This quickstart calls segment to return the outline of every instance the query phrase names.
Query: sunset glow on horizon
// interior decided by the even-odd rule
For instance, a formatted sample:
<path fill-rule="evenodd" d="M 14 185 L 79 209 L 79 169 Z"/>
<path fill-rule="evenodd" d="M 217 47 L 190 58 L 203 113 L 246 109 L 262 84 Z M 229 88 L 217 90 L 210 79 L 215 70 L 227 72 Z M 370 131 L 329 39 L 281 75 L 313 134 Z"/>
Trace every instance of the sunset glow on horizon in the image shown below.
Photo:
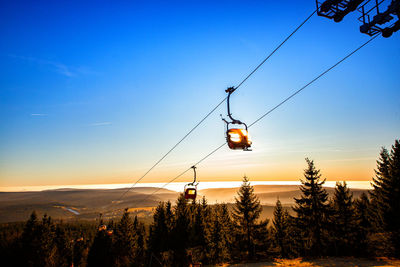
<path fill-rule="evenodd" d="M 89 184 L 87 185 L 64 185 L 42 186 L 32 186 L 10 187 L 0 187 L 0 192 L 27 192 L 48 190 L 67 189 L 113 189 L 130 188 L 132 184 Z M 198 190 L 208 189 L 215 188 L 239 188 L 243 181 L 234 181 L 218 182 L 212 181 L 214 182 L 202 182 L 197 186 Z M 135 192 L 135 188 L 150 187 L 156 188 L 163 187 L 166 189 L 175 191 L 180 193 L 186 182 L 177 182 L 175 183 L 171 183 L 167 185 L 163 183 L 140 183 L 131 189 L 132 192 Z M 250 185 L 301 185 L 301 181 L 250 181 Z M 372 187 L 370 181 L 347 181 L 347 186 L 352 189 L 371 189 Z M 336 182 L 344 182 L 342 181 L 327 181 L 325 184 L 326 187 L 335 187 Z"/>

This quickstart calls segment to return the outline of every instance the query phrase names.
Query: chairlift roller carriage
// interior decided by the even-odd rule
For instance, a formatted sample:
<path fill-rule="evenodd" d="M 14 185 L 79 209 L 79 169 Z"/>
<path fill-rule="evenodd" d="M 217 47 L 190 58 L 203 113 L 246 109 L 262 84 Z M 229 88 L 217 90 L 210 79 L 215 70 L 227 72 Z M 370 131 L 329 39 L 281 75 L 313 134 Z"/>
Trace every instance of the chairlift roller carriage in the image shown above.
<path fill-rule="evenodd" d="M 198 183 L 196 183 L 196 167 L 194 166 L 190 167 L 194 170 L 194 178 L 193 182 L 186 185 L 185 185 L 184 189 L 184 193 L 185 199 L 190 199 L 195 200 L 197 195 L 197 187 Z"/>
<path fill-rule="evenodd" d="M 250 147 L 251 147 L 252 142 L 247 129 L 248 128 L 246 124 L 240 121 L 233 118 L 230 109 L 230 97 L 232 93 L 236 90 L 234 87 L 230 87 L 224 91 L 228 93 L 227 102 L 227 106 L 228 116 L 231 120 L 230 122 L 223 118 L 222 119 L 226 124 L 226 137 L 228 145 L 230 149 L 238 150 L 251 151 Z M 243 128 L 230 128 L 230 126 L 235 124 L 242 125 L 245 127 Z"/>
<path fill-rule="evenodd" d="M 368 0 L 358 9 L 361 14 L 363 14 L 359 17 L 359 21 L 363 23 L 360 27 L 360 32 L 372 36 L 381 32 L 383 37 L 387 38 L 391 36 L 395 32 L 400 31 L 400 0 L 392 0 L 385 11 L 382 11 L 382 7 L 380 7 L 384 0 L 379 1 L 377 0 L 374 1 Z M 397 19 L 394 23 L 390 25 L 391 20 L 392 22 L 397 16 Z M 370 7 L 372 2 L 372 8 Z"/>
<path fill-rule="evenodd" d="M 316 0 L 317 10 L 317 15 L 332 19 L 336 22 L 342 21 L 345 16 L 357 9 L 362 15 L 357 19 L 363 23 L 360 27 L 360 32 L 372 36 L 381 33 L 383 37 L 388 38 L 395 32 L 400 31 L 400 0 L 324 0 L 326 1 Z M 381 10 L 384 5 L 390 1 L 390 3 L 385 11 Z"/>
<path fill-rule="evenodd" d="M 323 2 L 316 0 L 317 7 L 317 11 L 318 15 L 332 19 L 336 22 L 338 22 L 342 21 L 345 16 L 352 12 L 356 10 L 359 5 L 366 0 L 327 0 Z"/>

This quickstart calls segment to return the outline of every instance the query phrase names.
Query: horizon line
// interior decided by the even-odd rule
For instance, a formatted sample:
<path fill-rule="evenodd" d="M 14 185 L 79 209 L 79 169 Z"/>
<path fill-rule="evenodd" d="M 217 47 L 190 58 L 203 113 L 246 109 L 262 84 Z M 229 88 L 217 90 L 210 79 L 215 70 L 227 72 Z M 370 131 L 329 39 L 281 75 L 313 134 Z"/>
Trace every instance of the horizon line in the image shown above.
<path fill-rule="evenodd" d="M 118 184 L 95 184 L 73 185 L 56 185 L 34 186 L 4 186 L 0 187 L 0 192 L 33 192 L 50 190 L 69 189 L 120 189 L 132 187 L 132 183 L 120 183 Z M 213 181 L 211 182 L 199 182 L 198 186 L 198 190 L 201 190 L 213 188 L 239 188 L 243 181 Z M 164 186 L 167 183 L 139 183 L 131 189 L 146 187 L 149 188 L 163 188 L 178 192 L 182 191 L 186 182 L 175 182 Z M 250 181 L 250 185 L 301 185 L 301 181 Z M 344 181 L 350 189 L 372 189 L 371 182 L 370 180 L 364 180 L 362 181 Z M 325 181 L 324 187 L 335 187 L 336 182 L 344 182 L 339 180 L 337 181 Z"/>

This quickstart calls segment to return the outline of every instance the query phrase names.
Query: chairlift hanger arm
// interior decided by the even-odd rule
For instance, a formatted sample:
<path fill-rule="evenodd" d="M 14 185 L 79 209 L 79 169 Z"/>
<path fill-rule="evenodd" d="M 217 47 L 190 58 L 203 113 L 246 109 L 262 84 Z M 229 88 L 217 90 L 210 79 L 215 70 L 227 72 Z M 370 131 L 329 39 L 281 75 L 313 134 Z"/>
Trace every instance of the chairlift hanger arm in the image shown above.
<path fill-rule="evenodd" d="M 194 185 L 196 182 L 196 168 L 198 167 L 195 166 L 190 167 L 193 169 L 194 173 L 194 180 L 192 184 Z"/>
<path fill-rule="evenodd" d="M 245 125 L 247 131 L 247 125 L 239 120 L 237 120 L 232 117 L 232 113 L 230 111 L 230 97 L 232 93 L 237 89 L 233 87 L 229 87 L 224 91 L 228 93 L 227 102 L 228 116 L 232 121 L 230 123 L 235 124 L 241 124 Z M 228 124 L 229 124 L 224 118 L 223 120 Z"/>

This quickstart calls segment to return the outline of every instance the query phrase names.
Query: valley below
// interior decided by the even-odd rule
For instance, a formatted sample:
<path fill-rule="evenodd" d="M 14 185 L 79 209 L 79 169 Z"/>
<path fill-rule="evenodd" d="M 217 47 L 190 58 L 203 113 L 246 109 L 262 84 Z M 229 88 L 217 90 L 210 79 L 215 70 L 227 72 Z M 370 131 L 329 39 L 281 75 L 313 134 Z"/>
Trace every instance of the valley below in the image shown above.
<path fill-rule="evenodd" d="M 0 192 L 0 223 L 23 221 L 27 220 L 34 209 L 39 216 L 46 214 L 57 220 L 71 221 L 80 220 L 94 220 L 98 219 L 101 212 L 104 219 L 109 219 L 120 216 L 125 208 L 145 222 L 150 222 L 152 218 L 153 210 L 160 201 L 170 201 L 174 204 L 180 192 L 152 187 L 139 187 L 129 190 L 121 199 L 121 195 L 128 190 L 127 188 L 115 189 L 70 189 L 66 188 L 62 189 L 26 192 Z M 291 207 L 294 203 L 294 198 L 300 197 L 299 185 L 254 185 L 255 192 L 258 197 L 263 208 L 261 215 L 261 219 L 272 218 L 275 204 L 278 198 L 281 201 L 284 208 L 291 212 Z M 209 204 L 227 203 L 230 208 L 234 202 L 237 195 L 238 188 L 211 188 L 198 191 L 198 201 L 204 196 Z M 368 191 L 364 189 L 351 189 L 355 199 L 363 193 Z M 326 187 L 327 192 L 332 195 L 334 189 L 330 187 Z M 151 194 L 157 190 L 156 194 Z"/>

